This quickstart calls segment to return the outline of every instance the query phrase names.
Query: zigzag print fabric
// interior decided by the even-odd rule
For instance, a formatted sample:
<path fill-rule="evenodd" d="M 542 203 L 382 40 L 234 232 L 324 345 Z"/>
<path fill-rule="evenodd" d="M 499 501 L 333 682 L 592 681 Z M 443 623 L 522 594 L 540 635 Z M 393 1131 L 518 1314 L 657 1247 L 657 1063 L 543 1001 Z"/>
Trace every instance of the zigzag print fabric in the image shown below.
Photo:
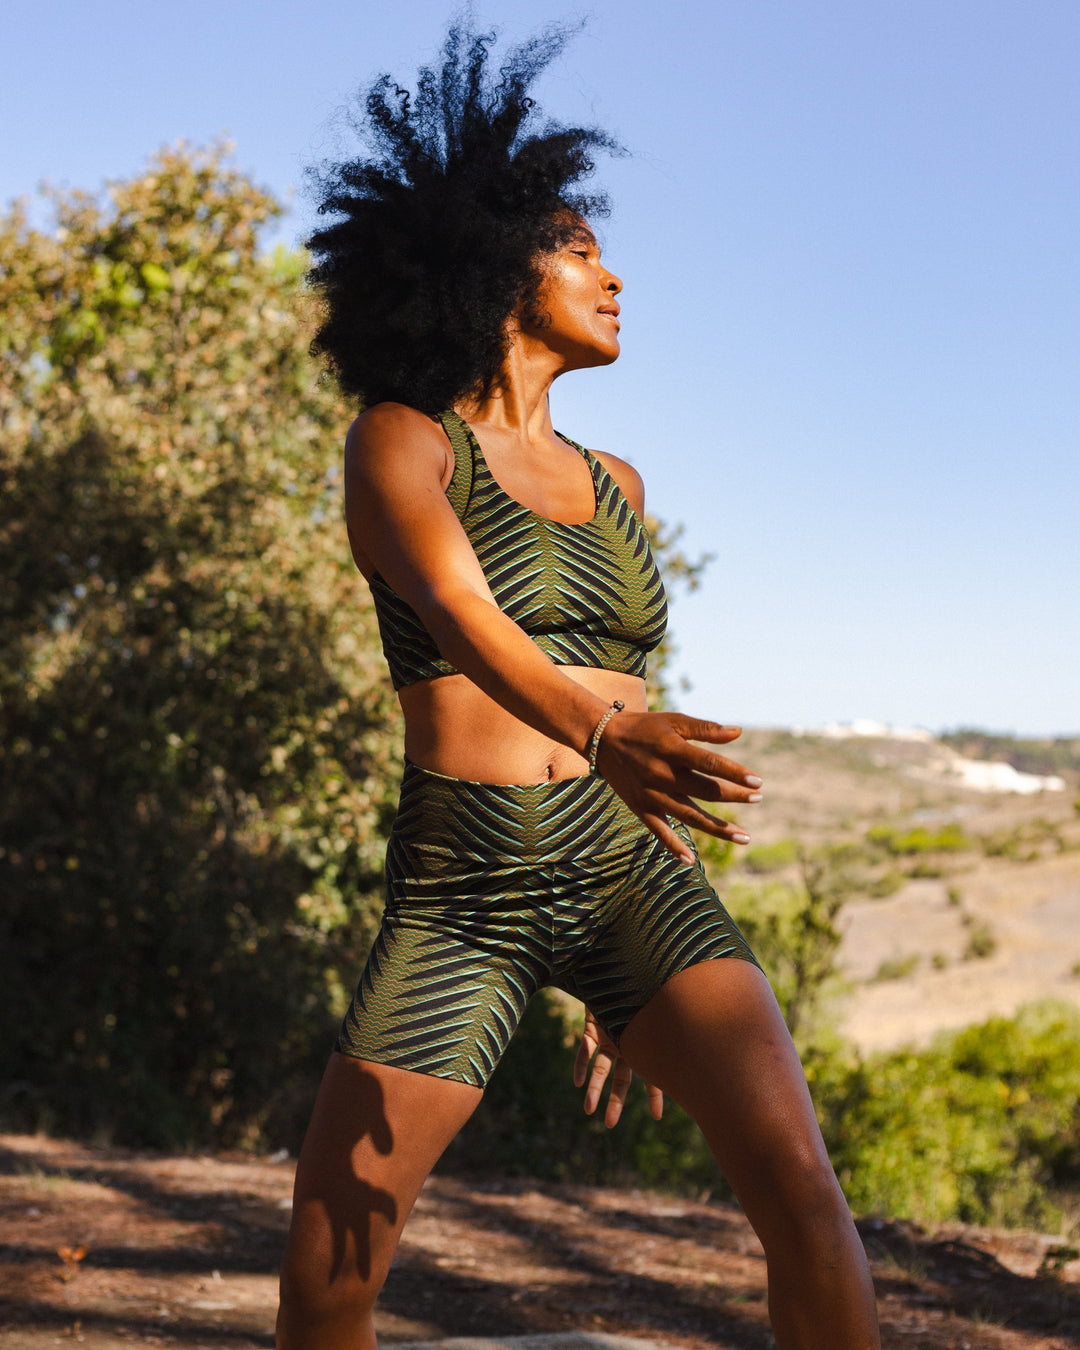
<path fill-rule="evenodd" d="M 491 785 L 453 779 L 407 764 L 399 809 L 387 853 L 387 899 L 382 925 L 339 1035 L 337 1050 L 364 1059 L 485 1087 L 533 992 L 552 984 L 587 1003 L 616 1044 L 632 1018 L 673 974 L 704 960 L 728 957 L 757 961 L 698 865 L 676 861 L 600 777 L 580 777 L 539 784 Z M 675 828 L 690 843 L 689 833 L 678 823 Z"/>
<path fill-rule="evenodd" d="M 599 667 L 644 677 L 648 652 L 661 643 L 666 627 L 666 596 L 644 526 L 600 461 L 581 446 L 562 437 L 584 457 L 594 478 L 596 514 L 585 523 L 571 524 L 549 520 L 518 503 L 498 485 L 467 422 L 451 410 L 438 415 L 454 449 L 455 467 L 446 493 L 471 541 L 498 606 L 526 631 L 556 664 Z M 377 574 L 370 584 L 385 653 L 395 688 L 456 671 L 442 656 L 415 611 Z"/>

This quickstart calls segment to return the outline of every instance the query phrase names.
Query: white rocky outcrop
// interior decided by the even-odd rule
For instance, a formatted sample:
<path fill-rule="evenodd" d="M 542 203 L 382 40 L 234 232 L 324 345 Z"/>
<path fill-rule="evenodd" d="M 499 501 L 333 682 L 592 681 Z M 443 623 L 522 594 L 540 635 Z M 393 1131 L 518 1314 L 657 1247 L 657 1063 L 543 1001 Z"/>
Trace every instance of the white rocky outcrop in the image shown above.
<path fill-rule="evenodd" d="M 792 727 L 792 734 L 799 736 L 815 735 L 831 739 L 869 738 L 921 743 L 933 746 L 936 752 L 925 764 L 908 766 L 907 771 L 915 777 L 958 780 L 966 787 L 977 791 L 1005 793 L 1030 794 L 1047 791 L 1065 791 L 1067 782 L 1058 775 L 1039 775 L 1020 771 L 1005 762 L 976 760 L 964 757 L 939 742 L 932 732 L 922 728 L 897 727 L 870 719 L 855 719 L 847 723 L 829 723 L 817 728 Z"/>

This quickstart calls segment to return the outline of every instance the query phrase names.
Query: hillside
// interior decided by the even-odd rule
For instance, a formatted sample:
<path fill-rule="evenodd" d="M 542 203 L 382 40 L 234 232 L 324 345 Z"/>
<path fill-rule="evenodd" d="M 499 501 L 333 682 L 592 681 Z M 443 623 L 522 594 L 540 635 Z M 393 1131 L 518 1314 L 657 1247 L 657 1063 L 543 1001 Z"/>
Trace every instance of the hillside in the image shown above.
<path fill-rule="evenodd" d="M 1076 752 L 1062 753 L 1062 742 L 1047 744 L 1044 762 L 1035 761 L 1053 786 L 1040 790 L 1002 759 L 974 761 L 939 739 L 881 735 L 824 735 L 757 729 L 745 732 L 734 752 L 765 779 L 764 802 L 739 814 L 753 835 L 753 844 L 726 876 L 731 887 L 798 879 L 795 846 L 845 845 L 863 852 L 868 894 L 850 899 L 840 916 L 844 939 L 839 960 L 850 989 L 841 1009 L 842 1030 L 865 1049 L 891 1047 L 907 1040 L 928 1041 L 935 1031 L 964 1025 L 1039 998 L 1057 997 L 1080 1005 L 1080 785 Z M 1008 754 L 1007 738 L 974 739 L 968 732 L 962 747 Z M 1020 742 L 1017 760 L 1030 765 L 1034 758 L 1031 742 Z M 1020 785 L 1022 792 L 972 786 L 978 782 Z"/>

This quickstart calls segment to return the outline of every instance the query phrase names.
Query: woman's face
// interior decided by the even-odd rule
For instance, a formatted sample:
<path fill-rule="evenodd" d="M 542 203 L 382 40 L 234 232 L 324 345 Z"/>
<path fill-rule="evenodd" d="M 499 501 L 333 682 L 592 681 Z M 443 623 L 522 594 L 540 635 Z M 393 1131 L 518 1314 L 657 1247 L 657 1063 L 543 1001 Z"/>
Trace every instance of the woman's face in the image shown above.
<path fill-rule="evenodd" d="M 591 229 L 582 221 L 570 238 L 555 251 L 544 255 L 541 261 L 542 279 L 535 301 L 521 320 L 521 333 L 532 340 L 540 342 L 563 359 L 563 370 L 610 364 L 619 356 L 619 305 L 616 298 L 623 284 L 603 263 L 599 246 Z"/>

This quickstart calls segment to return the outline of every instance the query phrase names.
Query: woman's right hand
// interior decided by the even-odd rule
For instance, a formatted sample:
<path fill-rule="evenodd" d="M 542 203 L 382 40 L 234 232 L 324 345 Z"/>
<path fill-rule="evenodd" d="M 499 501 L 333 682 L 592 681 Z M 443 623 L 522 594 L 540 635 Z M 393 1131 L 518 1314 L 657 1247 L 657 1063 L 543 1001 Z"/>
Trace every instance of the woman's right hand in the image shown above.
<path fill-rule="evenodd" d="M 596 770 L 675 856 L 691 864 L 695 859 L 667 819 L 672 817 L 713 836 L 744 845 L 750 837 L 741 827 L 704 811 L 697 801 L 751 803 L 761 800 L 761 779 L 741 764 L 693 742 L 724 745 L 738 738 L 742 730 L 676 713 L 639 713 L 620 711 L 607 722 L 596 753 Z"/>

